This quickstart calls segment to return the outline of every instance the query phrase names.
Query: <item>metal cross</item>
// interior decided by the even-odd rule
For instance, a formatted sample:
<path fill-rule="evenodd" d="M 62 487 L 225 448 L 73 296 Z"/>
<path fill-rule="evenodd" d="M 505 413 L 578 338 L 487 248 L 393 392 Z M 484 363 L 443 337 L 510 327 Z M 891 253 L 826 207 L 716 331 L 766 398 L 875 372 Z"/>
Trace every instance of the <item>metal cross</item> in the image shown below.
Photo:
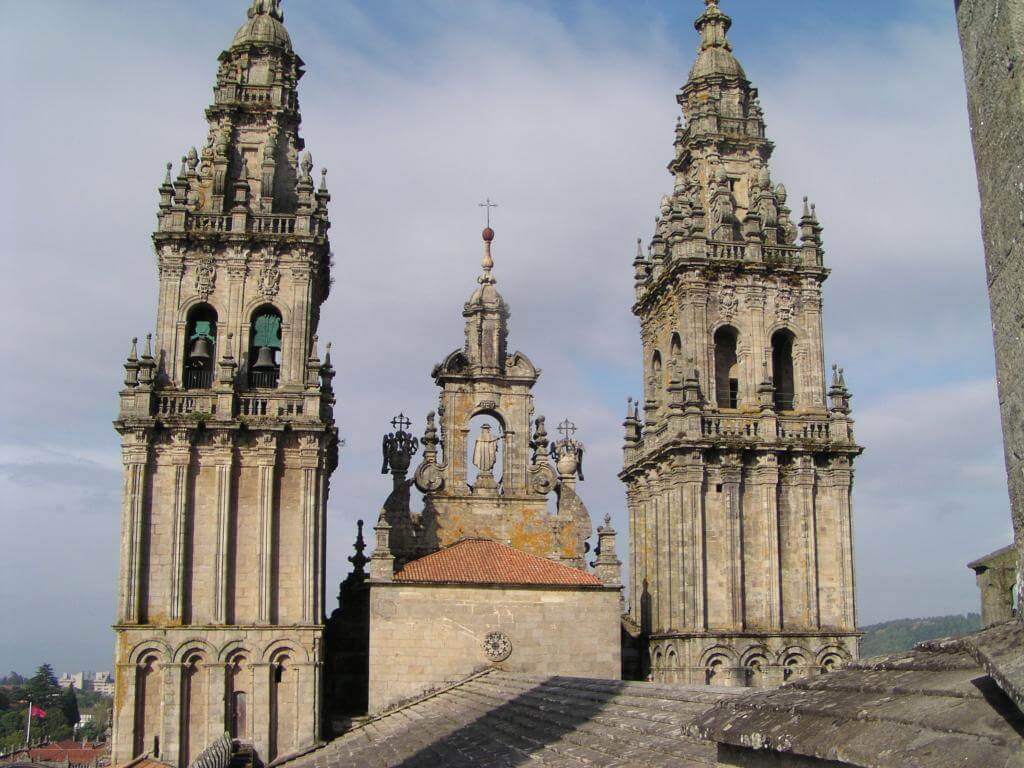
<path fill-rule="evenodd" d="M 402 431 L 404 431 L 411 426 L 411 421 L 401 413 L 399 415 L 392 419 L 391 423 L 392 427 Z"/>
<path fill-rule="evenodd" d="M 572 438 L 577 429 L 574 423 L 570 422 L 567 418 L 558 426 L 558 430 L 563 434 L 564 439 L 568 440 Z"/>
<path fill-rule="evenodd" d="M 495 207 L 499 207 L 497 203 L 493 203 L 488 197 L 484 203 L 479 203 L 478 207 L 486 207 L 486 226 L 490 228 L 490 209 Z"/>

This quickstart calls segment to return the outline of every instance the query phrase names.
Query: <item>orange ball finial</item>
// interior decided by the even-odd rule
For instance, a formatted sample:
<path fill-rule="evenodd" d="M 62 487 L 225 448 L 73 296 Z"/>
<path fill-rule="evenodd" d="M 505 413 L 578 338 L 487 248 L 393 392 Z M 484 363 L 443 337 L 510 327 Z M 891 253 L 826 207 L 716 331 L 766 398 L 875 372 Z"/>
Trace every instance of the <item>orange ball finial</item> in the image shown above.
<path fill-rule="evenodd" d="M 495 232 L 492 228 L 488 226 L 483 230 L 482 235 L 483 241 L 489 243 L 493 240 L 495 236 Z"/>

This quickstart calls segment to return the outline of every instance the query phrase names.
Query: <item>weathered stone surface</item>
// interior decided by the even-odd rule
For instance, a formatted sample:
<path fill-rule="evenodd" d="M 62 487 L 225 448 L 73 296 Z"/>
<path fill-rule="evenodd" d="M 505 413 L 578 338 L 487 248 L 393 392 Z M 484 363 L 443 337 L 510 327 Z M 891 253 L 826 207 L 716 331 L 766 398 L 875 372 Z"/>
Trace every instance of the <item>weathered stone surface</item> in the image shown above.
<path fill-rule="evenodd" d="M 870 768 L 970 766 L 1004 766 L 1024 764 L 1024 717 L 1011 699 L 1003 693 L 977 659 L 979 642 L 998 643 L 1019 655 L 1020 638 L 1014 635 L 1012 644 L 1005 634 L 981 634 L 921 644 L 911 652 L 862 660 L 819 679 L 796 682 L 770 692 L 756 693 L 724 702 L 697 718 L 690 733 L 732 747 L 722 751 L 723 765 L 774 766 L 779 756 L 795 756 L 815 761 L 813 765 L 834 764 Z"/>
<path fill-rule="evenodd" d="M 827 393 L 822 332 L 822 285 L 829 272 L 823 263 L 822 229 L 813 206 L 805 200 L 798 228 L 793 222 L 786 189 L 772 181 L 768 164 L 772 154 L 757 93 L 736 61 L 726 34 L 732 21 L 710 0 L 698 22 L 702 52 L 678 98 L 687 122 L 677 122 L 672 194 L 665 196 L 647 254 L 639 248 L 634 262 L 636 299 L 633 310 L 640 320 L 644 365 L 643 414 L 632 404 L 626 416 L 623 479 L 627 486 L 631 541 L 630 616 L 648 639 L 648 667 L 655 681 L 768 686 L 857 657 L 857 637 L 852 546 L 852 461 L 862 451 L 854 439 L 843 370 L 835 369 Z"/>
<path fill-rule="evenodd" d="M 148 337 L 141 354 L 134 342 L 127 362 L 116 427 L 122 438 L 124 473 L 112 760 L 116 765 L 147 752 L 173 765 L 186 765 L 225 730 L 254 746 L 259 761 L 318 741 L 320 724 L 327 481 L 338 460 L 330 360 L 319 358 L 315 338 L 320 307 L 329 293 L 328 191 L 323 176 L 317 188 L 301 135 L 297 88 L 304 64 L 293 51 L 277 0 L 254 0 L 243 27 L 220 59 L 212 104 L 207 108 L 208 139 L 201 149 L 188 151 L 175 178 L 170 168 L 159 190 L 158 227 L 153 236 L 159 275 L 155 343 Z"/>
<path fill-rule="evenodd" d="M 968 563 L 967 567 L 975 572 L 980 595 L 982 626 L 989 626 L 1006 622 L 1014 618 L 1013 589 L 1015 585 L 1018 562 L 1018 554 L 1015 545 L 1010 545 Z"/>
<path fill-rule="evenodd" d="M 982 207 L 981 214 L 995 348 L 997 378 L 1012 517 L 1018 553 L 1024 548 L 1024 366 L 1024 344 L 1020 335 L 1024 317 L 1024 170 L 1024 2 L 1020 0 L 957 0 L 956 7 L 964 64 L 971 128 Z M 1018 584 L 1024 573 L 1018 564 Z"/>
<path fill-rule="evenodd" d="M 619 589 L 599 586 L 524 586 L 395 582 L 390 584 L 371 584 L 370 606 L 369 713 L 376 713 L 400 701 L 457 681 L 482 668 L 494 665 L 511 672 L 541 675 L 567 675 L 617 679 L 621 672 Z M 485 641 L 491 632 L 501 632 L 512 646 L 508 657 L 495 662 L 486 655 Z"/>
<path fill-rule="evenodd" d="M 279 763 L 294 768 L 341 768 L 369 766 L 425 766 L 443 768 L 450 766 L 591 765 L 622 768 L 715 765 L 715 746 L 686 735 L 692 718 L 732 692 L 701 688 L 574 678 L 525 676 L 489 671 L 364 723 L 320 749 Z"/>

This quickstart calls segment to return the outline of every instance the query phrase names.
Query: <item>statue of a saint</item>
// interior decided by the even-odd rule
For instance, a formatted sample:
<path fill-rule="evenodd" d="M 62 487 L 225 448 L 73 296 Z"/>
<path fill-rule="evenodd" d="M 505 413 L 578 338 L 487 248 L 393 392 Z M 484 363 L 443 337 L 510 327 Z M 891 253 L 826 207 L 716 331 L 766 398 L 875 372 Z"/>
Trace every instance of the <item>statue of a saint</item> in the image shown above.
<path fill-rule="evenodd" d="M 479 435 L 476 440 L 473 456 L 473 463 L 481 473 L 490 474 L 496 462 L 498 438 L 492 434 L 491 429 L 489 424 L 483 424 Z"/>

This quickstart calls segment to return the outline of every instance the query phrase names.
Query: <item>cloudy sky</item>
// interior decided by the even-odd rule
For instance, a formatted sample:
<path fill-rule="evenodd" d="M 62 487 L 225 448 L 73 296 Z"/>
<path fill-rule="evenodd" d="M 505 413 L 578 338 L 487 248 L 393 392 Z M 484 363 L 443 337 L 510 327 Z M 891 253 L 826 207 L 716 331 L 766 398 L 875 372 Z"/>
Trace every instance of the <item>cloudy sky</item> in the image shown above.
<path fill-rule="evenodd" d="M 346 443 L 333 481 L 329 515 L 329 584 L 343 578 L 357 517 L 374 520 L 391 482 L 378 474 L 380 435 L 396 411 L 422 418 L 436 403 L 430 367 L 462 343 L 461 307 L 476 283 L 483 198 L 496 198 L 496 276 L 512 311 L 510 343 L 544 369 L 536 391 L 538 414 L 575 420 L 588 447 L 587 481 L 579 488 L 595 519 L 611 512 L 618 530 L 626 530 L 624 493 L 617 479 L 625 398 L 641 391 L 639 327 L 630 313 L 634 240 L 648 237 L 660 196 L 668 190 L 676 94 L 694 57 L 699 0 L 289 1 L 285 21 L 309 71 L 301 85 L 305 137 L 317 164 L 329 168 L 336 283 L 324 311 L 320 339 L 335 341 L 339 399 L 336 415 Z M 1010 541 L 973 166 L 952 1 L 725 0 L 737 54 L 760 91 L 776 153 L 773 174 L 796 197 L 812 195 L 827 231 L 826 356 L 845 365 L 864 455 L 857 465 L 855 528 L 861 622 L 977 610 L 977 595 L 966 562 Z M 116 581 L 120 477 L 118 440 L 111 426 L 129 338 L 153 329 L 157 276 L 150 240 L 163 166 L 203 140 L 217 57 L 243 19 L 248 0 L 1 1 L 0 70 L 7 105 L 0 135 L 6 173 L 0 192 L 1 299 L 8 318 L 0 345 L 5 364 L 0 405 L 0 670 L 28 671 L 47 659 L 60 670 L 110 668 Z"/>

